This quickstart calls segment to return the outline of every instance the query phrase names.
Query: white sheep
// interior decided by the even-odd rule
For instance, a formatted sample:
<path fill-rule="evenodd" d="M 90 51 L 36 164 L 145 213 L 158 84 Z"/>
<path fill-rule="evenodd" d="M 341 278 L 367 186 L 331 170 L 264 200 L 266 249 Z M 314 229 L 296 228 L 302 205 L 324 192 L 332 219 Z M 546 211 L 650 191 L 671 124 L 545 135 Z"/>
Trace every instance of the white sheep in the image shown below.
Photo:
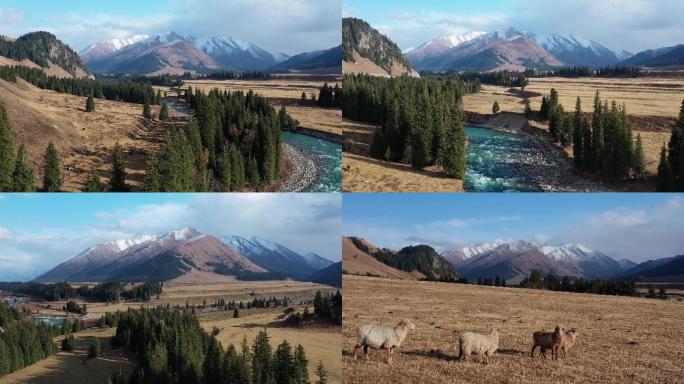
<path fill-rule="evenodd" d="M 391 363 L 393 357 L 394 349 L 401 346 L 409 331 L 415 329 L 415 325 L 410 320 L 404 319 L 395 327 L 371 325 L 365 325 L 360 327 L 357 343 L 354 349 L 354 359 L 356 359 L 359 349 L 363 347 L 364 355 L 364 359 L 368 361 L 368 348 L 379 349 L 383 349 L 387 350 L 387 363 Z"/>
<path fill-rule="evenodd" d="M 484 355 L 486 363 L 488 363 L 491 356 L 498 350 L 499 338 L 496 328 L 493 328 L 489 335 L 485 335 L 476 333 L 468 332 L 462 334 L 459 338 L 459 359 L 467 361 L 468 357 L 472 354 Z"/>

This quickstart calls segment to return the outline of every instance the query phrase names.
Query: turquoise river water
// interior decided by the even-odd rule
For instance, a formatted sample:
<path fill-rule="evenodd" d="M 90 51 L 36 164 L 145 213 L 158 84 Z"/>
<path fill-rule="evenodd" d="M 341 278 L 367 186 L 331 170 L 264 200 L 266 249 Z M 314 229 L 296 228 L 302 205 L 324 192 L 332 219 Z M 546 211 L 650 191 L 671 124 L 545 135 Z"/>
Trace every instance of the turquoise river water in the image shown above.
<path fill-rule="evenodd" d="M 466 125 L 465 130 L 468 137 L 468 150 L 467 169 L 464 184 L 464 190 L 472 192 L 511 192 L 540 191 L 539 185 L 534 181 L 534 172 L 529 168 L 530 160 L 539 155 L 539 149 L 526 145 L 524 138 L 521 134 L 498 131 L 493 129 L 482 128 Z"/>
<path fill-rule="evenodd" d="M 342 155 L 342 148 L 340 144 L 306 135 L 302 134 L 284 131 L 282 134 L 283 141 L 302 151 L 313 154 L 317 160 L 322 172 L 318 180 L 305 192 L 341 192 L 342 186 L 342 165 L 341 161 Z"/>

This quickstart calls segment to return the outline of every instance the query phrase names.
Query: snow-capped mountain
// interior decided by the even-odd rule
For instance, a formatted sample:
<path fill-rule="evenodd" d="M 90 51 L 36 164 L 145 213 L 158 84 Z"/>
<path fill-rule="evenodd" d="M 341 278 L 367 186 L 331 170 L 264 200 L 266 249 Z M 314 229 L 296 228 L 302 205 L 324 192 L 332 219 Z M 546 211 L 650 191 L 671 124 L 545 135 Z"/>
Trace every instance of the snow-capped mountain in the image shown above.
<path fill-rule="evenodd" d="M 272 54 L 252 43 L 233 37 L 199 37 L 181 35 L 173 32 L 154 36 L 136 35 L 126 39 L 110 40 L 94 44 L 81 52 L 82 58 L 95 73 L 132 73 L 147 74 L 197 72 L 208 72 L 222 69 L 240 72 L 250 70 L 263 70 L 277 64 L 278 60 Z M 285 58 L 282 53 L 278 59 Z"/>
<path fill-rule="evenodd" d="M 538 247 L 544 254 L 556 260 L 566 269 L 580 276 L 603 278 L 609 278 L 624 269 L 619 262 L 600 252 L 591 249 L 580 244 L 572 244 L 548 245 Z"/>
<path fill-rule="evenodd" d="M 333 264 L 333 262 L 314 253 L 308 253 L 303 255 L 302 255 L 306 262 L 313 268 L 318 271 L 327 267 Z"/>
<path fill-rule="evenodd" d="M 143 235 L 128 239 L 110 241 L 90 248 L 39 276 L 35 281 L 48 282 L 68 281 L 72 282 L 95 281 L 146 281 L 150 280 L 165 281 L 195 272 L 231 275 L 239 275 L 247 271 L 255 273 L 263 273 L 267 271 L 253 263 L 214 237 L 203 234 L 190 227 L 155 236 Z"/>
<path fill-rule="evenodd" d="M 311 276 L 317 270 L 308 264 L 305 258 L 301 255 L 280 244 L 274 243 L 267 240 L 254 237 L 248 239 L 240 236 L 229 236 L 221 239 L 227 244 L 253 262 L 261 267 L 273 272 L 278 272 L 294 279 L 305 279 Z"/>
<path fill-rule="evenodd" d="M 89 46 L 81 51 L 79 54 L 84 61 L 87 62 L 100 59 L 110 55 L 126 47 L 148 39 L 150 35 L 139 34 L 141 35 L 134 35 L 127 38 L 117 39 L 112 39 L 99 42 Z"/>
<path fill-rule="evenodd" d="M 456 265 L 466 260 L 492 250 L 505 243 L 505 241 L 501 240 L 497 240 L 493 242 L 487 242 L 465 247 L 457 248 L 452 249 L 443 253 L 442 256 L 453 265 Z"/>
<path fill-rule="evenodd" d="M 409 60 L 413 61 L 416 60 L 420 60 L 426 56 L 435 55 L 443 52 L 480 37 L 486 34 L 487 32 L 471 31 L 466 33 L 441 37 L 431 40 L 423 44 L 416 48 L 409 48 L 403 52 Z"/>
<path fill-rule="evenodd" d="M 270 53 L 256 45 L 234 37 L 219 37 L 197 38 L 188 35 L 187 39 L 192 42 L 201 50 L 207 54 L 218 64 L 224 68 L 240 72 L 250 70 L 262 70 L 271 67 L 279 61 Z"/>
<path fill-rule="evenodd" d="M 593 41 L 571 34 L 541 34 L 537 35 L 532 35 L 536 42 L 566 65 L 571 66 L 588 66 L 593 68 L 603 66 L 617 64 L 620 60 L 616 53 L 597 42 Z"/>
<path fill-rule="evenodd" d="M 546 272 L 551 272 L 570 276 L 596 278 L 610 278 L 616 274 L 628 268 L 631 262 L 619 262 L 604 254 L 580 244 L 540 244 L 522 241 L 508 242 L 499 240 L 494 242 L 489 242 L 450 250 L 442 254 L 457 270 L 470 278 L 479 273 L 497 271 L 503 277 L 512 270 L 522 271 L 532 269 L 532 263 Z M 480 277 L 495 277 L 493 276 L 476 276 Z"/>
<path fill-rule="evenodd" d="M 503 30 L 496 30 L 488 32 L 473 32 L 466 34 L 439 38 L 428 42 L 415 49 L 408 51 L 406 55 L 413 65 L 422 70 L 495 70 L 506 69 L 521 70 L 527 67 L 546 68 L 562 66 L 582 66 L 597 67 L 616 64 L 632 54 L 625 51 L 615 52 L 597 42 L 572 34 L 537 34 L 510 27 Z"/>

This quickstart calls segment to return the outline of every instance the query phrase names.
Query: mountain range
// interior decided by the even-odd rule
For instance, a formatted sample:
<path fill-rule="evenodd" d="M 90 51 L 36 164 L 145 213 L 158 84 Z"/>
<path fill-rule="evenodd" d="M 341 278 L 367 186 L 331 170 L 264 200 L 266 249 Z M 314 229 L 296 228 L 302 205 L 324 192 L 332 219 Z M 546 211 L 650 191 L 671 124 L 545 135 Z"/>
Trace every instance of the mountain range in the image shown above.
<path fill-rule="evenodd" d="M 239 280 L 270 279 L 288 277 L 308 281 L 319 272 L 331 266 L 333 262 L 316 255 L 302 256 L 279 244 L 256 238 L 248 239 L 232 236 L 223 241 L 216 237 L 203 234 L 190 227 L 158 235 L 141 235 L 131 238 L 110 241 L 95 245 L 69 259 L 36 278 L 35 281 L 42 282 L 123 281 L 167 281 L 189 276 L 205 277 L 216 275 L 230 276 Z"/>
<path fill-rule="evenodd" d="M 318 70 L 322 68 L 339 67 L 340 60 L 333 62 L 336 50 L 334 49 L 304 53 L 291 57 L 283 53 L 273 54 L 255 44 L 233 37 L 210 37 L 202 38 L 181 35 L 173 31 L 165 34 L 156 36 L 136 35 L 126 39 L 116 39 L 99 42 L 84 49 L 80 54 L 84 61 L 93 72 L 108 74 L 181 74 L 186 72 L 205 73 L 220 70 L 229 70 L 237 72 L 252 71 L 286 72 L 292 70 Z"/>
<path fill-rule="evenodd" d="M 654 67 L 674 67 L 684 65 L 684 45 L 656 49 L 634 54 L 625 50 L 612 50 L 598 42 L 590 40 L 574 34 L 538 34 L 520 30 L 510 27 L 504 30 L 485 31 L 473 31 L 462 34 L 439 37 L 424 43 L 417 47 L 407 49 L 402 52 L 394 42 L 374 29 L 363 20 L 355 19 L 343 19 L 344 72 L 356 73 L 360 72 L 386 76 L 399 76 L 416 70 L 440 72 L 451 71 L 497 71 L 501 70 L 522 71 L 528 68 L 551 69 L 566 66 L 584 66 L 595 68 L 612 65 L 620 65 Z"/>
<path fill-rule="evenodd" d="M 15 39 L 0 35 L 0 66 L 22 66 L 42 69 L 47 75 L 65 78 L 85 78 L 91 75 L 78 54 L 52 34 L 47 32 L 30 32 Z"/>

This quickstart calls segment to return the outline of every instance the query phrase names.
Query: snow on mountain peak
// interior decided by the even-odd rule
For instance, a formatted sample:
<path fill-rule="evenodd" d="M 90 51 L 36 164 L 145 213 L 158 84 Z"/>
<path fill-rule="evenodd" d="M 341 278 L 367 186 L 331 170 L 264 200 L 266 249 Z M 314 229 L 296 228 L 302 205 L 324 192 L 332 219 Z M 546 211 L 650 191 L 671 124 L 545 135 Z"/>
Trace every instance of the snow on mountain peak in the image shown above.
<path fill-rule="evenodd" d="M 109 241 L 105 244 L 113 245 L 117 248 L 119 252 L 121 252 L 133 246 L 141 244 L 155 239 L 157 236 L 143 234 L 133 238 L 113 240 L 114 241 Z"/>
<path fill-rule="evenodd" d="M 198 231 L 193 228 L 188 226 L 180 230 L 168 232 L 174 240 L 178 241 L 182 240 L 186 240 L 199 236 L 200 234 Z"/>

